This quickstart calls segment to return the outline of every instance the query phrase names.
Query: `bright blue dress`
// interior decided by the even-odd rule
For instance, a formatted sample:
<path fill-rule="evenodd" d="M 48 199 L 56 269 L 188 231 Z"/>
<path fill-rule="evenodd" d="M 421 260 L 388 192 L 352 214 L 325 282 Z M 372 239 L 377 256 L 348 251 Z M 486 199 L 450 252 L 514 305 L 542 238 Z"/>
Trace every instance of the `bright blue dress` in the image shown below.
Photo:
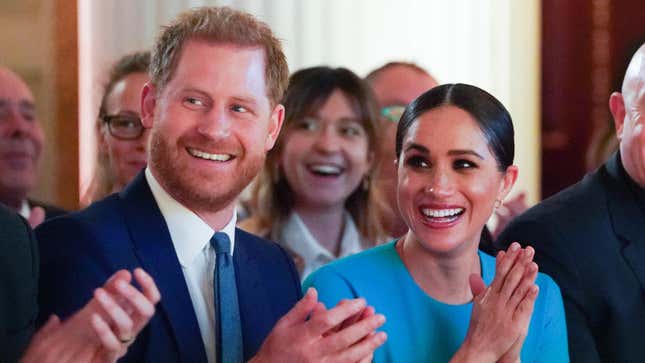
<path fill-rule="evenodd" d="M 340 259 L 320 268 L 308 277 L 303 284 L 303 290 L 314 286 L 318 291 L 319 298 L 328 308 L 336 305 L 341 299 L 363 297 L 377 312 L 385 315 L 387 322 L 380 328 L 388 334 L 386 343 L 375 351 L 374 362 L 448 362 L 464 341 L 470 320 L 472 304 L 451 305 L 440 302 L 427 295 L 415 282 L 404 265 L 395 248 L 395 242 L 391 242 L 354 255 Z M 541 362 L 569 362 L 565 317 L 562 299 L 559 288 L 549 276 L 539 273 L 536 282 L 540 289 L 528 333 L 521 352 L 522 363 Z M 483 280 L 488 285 L 492 282 L 495 272 L 495 258 L 480 251 Z"/>

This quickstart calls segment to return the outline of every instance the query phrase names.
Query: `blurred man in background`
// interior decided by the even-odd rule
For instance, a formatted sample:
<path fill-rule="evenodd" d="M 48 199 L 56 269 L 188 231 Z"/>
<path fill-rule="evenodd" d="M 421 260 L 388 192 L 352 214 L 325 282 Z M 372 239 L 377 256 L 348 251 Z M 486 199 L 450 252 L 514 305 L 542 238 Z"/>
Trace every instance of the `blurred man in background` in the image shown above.
<path fill-rule="evenodd" d="M 0 202 L 6 205 L 20 214 L 29 221 L 30 225 L 34 227 L 44 220 L 65 213 L 61 209 L 28 199 L 28 194 L 35 188 L 37 181 L 37 167 L 43 147 L 44 137 L 36 112 L 36 108 L 32 92 L 23 80 L 16 74 L 5 67 L 0 66 Z"/>

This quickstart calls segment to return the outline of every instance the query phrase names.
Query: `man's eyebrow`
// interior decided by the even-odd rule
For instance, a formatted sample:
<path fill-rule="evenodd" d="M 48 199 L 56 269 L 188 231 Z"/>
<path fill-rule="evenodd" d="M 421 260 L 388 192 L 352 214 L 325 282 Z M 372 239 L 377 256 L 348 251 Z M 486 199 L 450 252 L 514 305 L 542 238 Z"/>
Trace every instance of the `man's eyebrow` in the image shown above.
<path fill-rule="evenodd" d="M 235 101 L 252 105 L 256 105 L 257 103 L 257 102 L 254 98 L 250 97 L 239 96 L 235 96 L 231 98 Z"/>

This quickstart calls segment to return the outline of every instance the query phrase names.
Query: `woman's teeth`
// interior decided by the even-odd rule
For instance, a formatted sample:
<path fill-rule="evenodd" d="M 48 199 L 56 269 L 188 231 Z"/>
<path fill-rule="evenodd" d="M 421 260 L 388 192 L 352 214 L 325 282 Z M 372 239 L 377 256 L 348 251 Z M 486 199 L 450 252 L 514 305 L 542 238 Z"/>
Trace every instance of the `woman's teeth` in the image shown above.
<path fill-rule="evenodd" d="M 437 209 L 423 208 L 421 211 L 425 216 L 435 218 L 453 217 L 463 213 L 464 209 L 463 208 L 441 209 Z"/>
<path fill-rule="evenodd" d="M 310 165 L 309 169 L 313 172 L 317 174 L 328 175 L 338 175 L 342 172 L 341 168 L 335 165 L 323 164 L 313 164 L 315 165 Z"/>

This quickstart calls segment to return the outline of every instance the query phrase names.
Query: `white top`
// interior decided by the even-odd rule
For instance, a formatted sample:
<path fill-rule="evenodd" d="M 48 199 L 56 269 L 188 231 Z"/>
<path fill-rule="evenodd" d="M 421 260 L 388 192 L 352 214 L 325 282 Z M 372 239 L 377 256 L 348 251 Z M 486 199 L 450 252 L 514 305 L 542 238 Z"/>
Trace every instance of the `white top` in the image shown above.
<path fill-rule="evenodd" d="M 311 273 L 320 267 L 336 259 L 336 257 L 317 241 L 305 224 L 296 212 L 292 212 L 284 224 L 282 230 L 277 238 L 280 244 L 286 247 L 304 259 L 304 267 L 301 277 L 302 281 Z M 362 239 L 350 214 L 345 211 L 344 216 L 344 226 L 340 246 L 340 253 L 339 257 L 344 257 L 362 251 L 363 247 L 361 243 Z"/>
<path fill-rule="evenodd" d="M 189 292 L 200 330 L 209 363 L 216 363 L 216 333 L 215 328 L 216 318 L 215 314 L 213 280 L 216 257 L 214 250 L 210 244 L 210 240 L 215 232 L 212 228 L 193 212 L 171 197 L 156 180 L 148 168 L 145 169 L 145 176 L 157 204 L 166 222 Z M 230 221 L 221 231 L 227 234 L 231 242 L 231 256 L 233 253 L 235 242 L 235 233 L 236 213 L 233 212 Z"/>

